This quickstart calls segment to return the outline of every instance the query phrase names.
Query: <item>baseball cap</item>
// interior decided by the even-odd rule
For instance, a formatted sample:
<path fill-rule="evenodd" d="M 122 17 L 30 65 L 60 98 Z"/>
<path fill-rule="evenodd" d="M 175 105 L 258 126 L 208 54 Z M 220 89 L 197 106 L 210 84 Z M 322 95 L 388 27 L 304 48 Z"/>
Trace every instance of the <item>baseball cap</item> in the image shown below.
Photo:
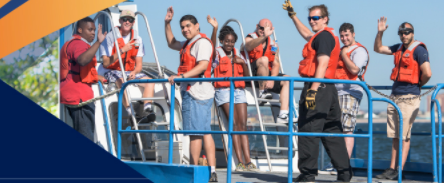
<path fill-rule="evenodd" d="M 126 17 L 130 17 L 135 18 L 135 13 L 133 11 L 129 10 L 122 10 L 122 11 L 119 18 Z"/>

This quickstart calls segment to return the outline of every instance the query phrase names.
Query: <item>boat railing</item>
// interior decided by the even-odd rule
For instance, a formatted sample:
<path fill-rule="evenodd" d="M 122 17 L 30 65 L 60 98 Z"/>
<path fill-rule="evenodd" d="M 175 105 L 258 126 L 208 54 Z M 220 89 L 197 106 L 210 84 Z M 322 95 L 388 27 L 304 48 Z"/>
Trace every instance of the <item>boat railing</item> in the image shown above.
<path fill-rule="evenodd" d="M 356 84 L 361 86 L 365 91 L 367 95 L 369 113 L 372 114 L 374 101 L 380 101 L 389 103 L 393 105 L 397 111 L 400 119 L 400 135 L 399 140 L 402 142 L 402 115 L 397 105 L 391 100 L 384 98 L 373 98 L 371 93 L 365 82 L 345 80 L 336 80 L 312 78 L 290 77 L 232 77 L 228 78 L 181 78 L 175 79 L 175 83 L 186 82 L 204 82 L 227 81 L 231 81 L 230 89 L 229 126 L 228 131 L 205 131 L 183 130 L 174 130 L 174 113 L 170 112 L 170 126 L 169 130 L 122 130 L 122 102 L 123 92 L 129 84 L 142 83 L 165 83 L 169 81 L 166 79 L 132 80 L 124 83 L 118 96 L 118 125 L 117 158 L 121 160 L 121 145 L 122 141 L 121 136 L 122 133 L 169 133 L 169 139 L 168 164 L 173 164 L 173 134 L 228 134 L 228 146 L 227 159 L 230 160 L 232 157 L 232 135 L 240 134 L 273 135 L 289 136 L 288 146 L 289 150 L 293 148 L 293 140 L 292 136 L 307 136 L 330 137 L 349 137 L 368 138 L 368 160 L 371 162 L 372 158 L 373 143 L 372 139 L 373 135 L 372 115 L 368 116 L 368 128 L 369 134 L 348 134 L 326 133 L 293 132 L 293 125 L 289 125 L 288 132 L 254 131 L 233 131 L 233 121 L 234 99 L 234 81 L 265 81 L 269 80 L 278 81 L 290 81 L 289 98 L 294 98 L 294 82 L 312 82 L 333 83 Z M 293 163 L 292 158 L 288 158 L 288 182 L 292 182 L 293 176 Z M 372 163 L 367 163 L 367 167 L 368 183 L 372 182 Z M 232 161 L 227 161 L 227 182 L 231 182 L 231 162 Z M 175 85 L 171 85 L 170 95 L 172 99 L 175 97 Z M 401 167 L 402 151 L 399 151 L 399 167 Z M 294 107 L 293 103 L 289 101 L 289 110 L 292 111 Z M 174 111 L 174 103 L 171 103 L 170 107 L 170 111 Z M 293 151 L 288 151 L 288 157 L 293 157 Z M 402 171 L 399 171 L 399 181 L 401 183 Z M 289 113 L 289 119 L 293 119 L 293 113 Z M 399 144 L 399 149 L 402 149 L 402 143 Z"/>

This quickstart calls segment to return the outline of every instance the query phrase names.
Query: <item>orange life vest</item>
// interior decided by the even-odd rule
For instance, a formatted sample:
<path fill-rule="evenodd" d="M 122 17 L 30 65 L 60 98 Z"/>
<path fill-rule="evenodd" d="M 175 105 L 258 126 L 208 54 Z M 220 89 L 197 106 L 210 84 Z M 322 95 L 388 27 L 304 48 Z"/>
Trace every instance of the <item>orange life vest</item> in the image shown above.
<path fill-rule="evenodd" d="M 364 76 L 369 62 L 369 58 L 368 57 L 367 65 L 363 68 L 360 69 L 364 69 L 364 73 L 362 73 L 362 75 L 355 74 L 357 75 L 352 74 L 347 68 L 343 60 L 342 56 L 340 56 L 335 76 L 335 80 L 336 79 L 357 80 L 358 77 L 361 81 L 364 81 Z M 360 47 L 364 48 L 367 52 L 368 55 L 368 50 L 362 45 L 360 43 L 356 43 L 350 47 L 347 53 L 347 57 L 350 58 L 351 53 L 355 50 Z"/>
<path fill-rule="evenodd" d="M 249 58 L 250 62 L 251 63 L 256 60 L 263 56 L 265 56 L 268 58 L 269 64 L 268 66 L 270 71 L 272 68 L 272 67 L 275 57 L 275 52 L 274 54 L 271 50 L 272 45 L 276 44 L 275 43 L 269 36 L 268 39 L 268 45 L 267 43 L 265 50 L 265 54 L 263 44 L 258 45 L 258 46 L 249 52 L 248 53 Z M 256 39 L 259 37 L 256 32 L 248 34 L 250 36 L 254 39 Z M 245 55 L 244 53 L 243 55 Z"/>
<path fill-rule="evenodd" d="M 68 59 L 67 50 L 68 45 L 74 40 L 80 40 L 83 38 L 79 35 L 75 34 L 76 35 L 73 35 L 72 39 L 66 42 L 63 46 L 61 50 L 60 65 L 60 81 L 62 81 L 66 79 L 68 75 L 68 74 L 72 74 L 72 77 L 77 77 L 81 78 L 79 80 L 83 83 L 93 84 L 98 82 L 98 75 L 97 71 L 95 67 L 97 63 L 97 61 L 95 57 L 93 57 L 92 61 L 88 63 L 88 64 L 84 66 L 80 66 L 75 60 L 70 60 Z M 88 43 L 88 49 L 91 47 Z"/>
<path fill-rule="evenodd" d="M 178 69 L 178 75 L 183 74 L 189 71 L 196 66 L 196 59 L 195 57 L 191 55 L 190 51 L 192 47 L 198 40 L 203 39 L 207 39 L 212 44 L 211 40 L 204 34 L 200 33 L 195 41 L 190 43 L 190 40 L 187 40 L 183 46 L 180 51 L 180 65 Z M 201 74 L 193 77 L 196 78 L 204 76 L 206 77 L 204 78 L 210 78 L 211 76 L 211 63 L 208 63 L 207 69 Z M 210 58 L 208 58 L 208 62 L 212 60 L 213 50 L 211 54 Z"/>
<path fill-rule="evenodd" d="M 337 36 L 333 33 L 334 29 L 329 27 L 325 27 L 324 29 L 319 31 L 314 35 L 311 38 L 308 42 L 304 47 L 303 52 L 303 57 L 304 59 L 299 63 L 299 67 L 298 72 L 300 76 L 307 77 L 314 77 L 318 63 L 316 51 L 311 46 L 313 41 L 320 32 L 327 31 L 334 37 L 335 41 L 335 46 L 330 55 L 330 59 L 328 65 L 325 75 L 325 78 L 330 79 L 334 79 L 337 66 L 340 54 L 339 40 Z"/>
<path fill-rule="evenodd" d="M 229 58 L 226 54 L 222 47 L 219 47 L 215 49 L 218 52 L 219 56 L 219 63 L 214 70 L 214 76 L 217 77 L 243 77 L 243 68 L 242 64 L 232 63 L 232 59 Z M 224 81 L 222 82 L 215 82 L 215 88 L 221 88 L 230 87 L 230 82 L 228 81 Z M 235 81 L 235 87 L 238 88 L 245 88 L 245 82 L 243 81 Z M 235 48 L 233 48 L 232 58 L 235 59 L 237 53 Z"/>
<path fill-rule="evenodd" d="M 125 53 L 121 54 L 122 61 L 125 68 L 125 71 L 133 71 L 135 68 L 136 57 L 139 49 L 139 47 L 133 45 L 132 49 Z M 122 38 L 121 33 L 120 27 L 115 27 L 113 31 L 116 31 L 117 35 L 117 41 L 119 49 L 123 48 L 125 45 L 124 39 Z M 112 64 L 107 67 L 107 69 L 120 70 L 121 70 L 119 60 L 117 57 L 116 59 Z M 130 40 L 132 40 L 136 34 L 135 35 L 135 30 L 131 29 L 130 38 Z M 111 55 L 114 55 L 116 52 L 115 42 L 112 47 L 112 51 Z"/>
<path fill-rule="evenodd" d="M 414 52 L 416 48 L 420 45 L 422 45 L 427 49 L 424 43 L 423 43 L 419 41 L 414 41 L 402 54 L 402 50 L 405 44 L 401 44 L 398 49 L 394 54 L 393 52 L 394 58 L 394 62 L 395 66 L 392 70 L 392 73 L 390 79 L 394 81 L 404 82 L 413 84 L 417 84 L 419 83 L 420 73 L 420 66 L 416 60 L 414 60 Z"/>

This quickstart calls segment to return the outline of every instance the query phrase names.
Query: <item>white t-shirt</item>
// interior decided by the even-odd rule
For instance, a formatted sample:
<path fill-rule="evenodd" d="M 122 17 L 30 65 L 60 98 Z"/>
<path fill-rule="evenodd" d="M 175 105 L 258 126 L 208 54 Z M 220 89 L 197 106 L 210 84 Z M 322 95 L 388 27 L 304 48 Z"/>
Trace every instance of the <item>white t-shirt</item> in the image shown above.
<path fill-rule="evenodd" d="M 100 48 L 101 56 L 111 56 L 112 51 L 114 44 L 114 37 L 113 32 L 109 32 L 106 37 L 104 41 L 101 43 Z M 134 36 L 139 44 L 139 49 L 137 55 L 137 57 L 143 57 L 145 53 L 143 44 L 142 39 L 140 36 L 136 35 Z M 125 44 L 127 44 L 130 40 L 130 34 L 121 37 L 123 38 Z M 117 37 L 120 37 L 120 33 L 121 32 L 117 31 Z M 118 29 L 113 29 L 113 31 L 116 31 Z M 137 32 L 135 31 L 134 31 L 135 33 Z"/>
<path fill-rule="evenodd" d="M 184 82 L 180 84 L 180 86 L 181 90 L 186 91 L 188 85 L 190 85 L 191 86 L 189 91 L 188 91 L 194 99 L 201 100 L 205 100 L 209 99 L 214 98 L 214 87 L 211 82 Z M 213 49 L 211 42 L 206 39 L 200 39 L 191 47 L 190 52 L 191 55 L 196 58 L 196 64 L 200 61 L 210 61 L 209 59 L 211 58 Z M 188 42 L 191 43 L 200 38 L 200 35 L 198 35 Z M 183 42 L 180 42 L 181 47 L 183 47 L 186 41 L 181 41 Z"/>
<path fill-rule="evenodd" d="M 362 47 L 359 47 L 353 51 L 350 56 L 350 57 L 353 62 L 360 70 L 357 75 L 361 75 L 366 71 L 362 68 L 367 65 L 368 59 L 368 54 L 366 50 Z M 362 87 L 358 85 L 352 84 L 335 84 L 336 87 L 338 91 L 338 95 L 342 95 L 349 94 L 356 98 L 361 99 L 362 99 L 363 93 L 364 91 Z M 360 81 L 359 77 L 355 80 Z"/>

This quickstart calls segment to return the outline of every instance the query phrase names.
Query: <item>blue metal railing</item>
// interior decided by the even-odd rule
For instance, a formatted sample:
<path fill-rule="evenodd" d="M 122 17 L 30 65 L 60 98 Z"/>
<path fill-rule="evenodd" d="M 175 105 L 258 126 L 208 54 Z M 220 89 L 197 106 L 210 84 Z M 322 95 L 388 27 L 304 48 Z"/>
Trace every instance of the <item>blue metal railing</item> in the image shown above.
<path fill-rule="evenodd" d="M 444 84 L 438 84 L 437 87 L 433 93 L 431 99 L 431 128 L 432 146 L 433 168 L 433 182 L 438 182 L 438 178 L 439 178 L 439 182 L 442 182 L 442 116 L 441 107 L 439 102 L 436 98 L 436 96 L 441 89 L 444 88 Z M 436 104 L 438 112 L 438 131 L 439 131 L 437 136 L 436 134 L 435 125 L 435 104 Z M 436 157 L 436 138 L 438 138 L 439 142 L 439 153 L 438 155 L 439 159 L 437 162 Z M 439 168 L 438 170 L 437 163 L 439 163 Z"/>
<path fill-rule="evenodd" d="M 310 78 L 289 77 L 238 77 L 234 78 L 197 78 L 175 79 L 175 83 L 184 82 L 198 82 L 231 81 L 230 89 L 229 126 L 228 131 L 208 131 L 176 130 L 172 130 L 174 127 L 174 102 L 171 103 L 170 108 L 170 126 L 169 130 L 122 130 L 122 102 L 123 92 L 129 84 L 142 83 L 153 83 L 168 82 L 167 79 L 132 80 L 124 83 L 118 96 L 118 131 L 117 158 L 121 159 L 121 133 L 169 133 L 169 140 L 168 163 L 172 165 L 173 155 L 173 144 L 172 137 L 174 133 L 189 134 L 193 134 L 197 133 L 202 134 L 228 134 L 228 145 L 227 178 L 227 182 L 231 183 L 231 163 L 230 159 L 232 158 L 232 134 L 238 134 L 275 135 L 284 135 L 289 137 L 288 148 L 292 150 L 293 136 L 306 136 L 329 137 L 351 137 L 368 138 L 368 158 L 370 162 L 372 159 L 373 143 L 372 139 L 373 135 L 372 115 L 369 115 L 368 134 L 347 134 L 325 133 L 293 132 L 293 125 L 289 125 L 288 132 L 249 131 L 233 131 L 233 120 L 234 96 L 234 81 L 257 81 L 262 80 L 285 81 L 290 81 L 289 94 L 289 98 L 292 99 L 294 94 L 294 82 L 312 82 L 333 83 L 356 84 L 361 86 L 365 91 L 367 93 L 369 114 L 372 114 L 373 108 L 372 101 L 380 101 L 392 104 L 396 109 L 399 115 L 400 121 L 399 156 L 399 169 L 402 169 L 402 115 L 400 110 L 394 102 L 384 98 L 372 98 L 370 91 L 364 82 L 345 80 L 337 80 Z M 288 182 L 292 182 L 293 170 L 292 171 L 293 163 L 292 158 L 288 158 Z M 372 183 L 372 164 L 368 162 L 367 173 L 367 181 Z M 171 98 L 175 98 L 175 85 L 171 85 Z M 293 110 L 294 106 L 293 102 L 289 102 L 289 111 Z M 294 152 L 290 150 L 288 152 L 288 157 L 292 157 Z M 401 183 L 402 171 L 399 171 L 399 181 Z M 293 114 L 289 112 L 289 119 L 293 119 Z"/>
<path fill-rule="evenodd" d="M 109 151 L 113 156 L 113 151 L 112 147 L 111 138 L 110 128 L 107 116 L 108 116 L 107 111 L 105 100 L 103 97 L 101 100 L 102 107 L 102 111 L 103 117 L 105 121 L 104 126 L 105 126 L 107 141 Z M 100 96 L 104 95 L 103 89 L 103 85 L 101 81 L 98 82 L 99 88 L 99 90 Z"/>

